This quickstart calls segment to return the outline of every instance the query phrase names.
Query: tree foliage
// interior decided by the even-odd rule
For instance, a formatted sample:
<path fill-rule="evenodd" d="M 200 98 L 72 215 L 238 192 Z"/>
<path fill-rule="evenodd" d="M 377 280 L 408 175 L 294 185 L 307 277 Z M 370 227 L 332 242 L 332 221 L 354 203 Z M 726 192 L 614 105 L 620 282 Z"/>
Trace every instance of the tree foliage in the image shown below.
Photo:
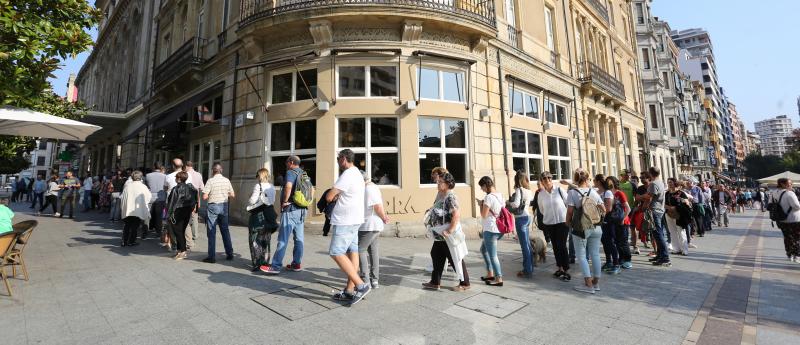
<path fill-rule="evenodd" d="M 35 110 L 58 116 L 70 118 L 80 118 L 87 109 L 81 104 L 72 104 L 53 93 L 47 80 L 65 59 L 87 50 L 93 43 L 91 37 L 85 30 L 94 27 L 102 13 L 93 7 L 85 0 L 0 0 L 0 105 L 8 105 Z M 27 168 L 29 164 L 23 156 L 35 147 L 34 138 L 0 136 L 0 173 L 15 173 Z"/>
<path fill-rule="evenodd" d="M 758 179 L 774 175 L 785 171 L 800 172 L 800 151 L 796 150 L 792 150 L 782 157 L 773 155 L 763 156 L 759 154 L 751 154 L 747 156 L 743 162 L 747 176 L 753 179 Z"/>

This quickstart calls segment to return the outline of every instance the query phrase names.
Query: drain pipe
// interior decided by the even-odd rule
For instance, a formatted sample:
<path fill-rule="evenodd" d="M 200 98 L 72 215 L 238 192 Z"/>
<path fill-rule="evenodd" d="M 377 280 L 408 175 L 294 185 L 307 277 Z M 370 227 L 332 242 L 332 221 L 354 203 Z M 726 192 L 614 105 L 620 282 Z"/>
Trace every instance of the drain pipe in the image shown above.
<path fill-rule="evenodd" d="M 500 56 L 500 51 L 498 48 L 497 52 L 496 57 L 498 65 L 498 79 L 499 85 L 501 120 L 501 130 L 503 155 L 504 171 L 506 176 L 507 186 L 507 190 L 511 191 L 511 184 L 509 174 L 506 134 L 505 115 L 504 93 L 503 82 L 504 77 L 503 76 L 502 62 Z M 491 129 L 490 134 L 491 136 Z"/>

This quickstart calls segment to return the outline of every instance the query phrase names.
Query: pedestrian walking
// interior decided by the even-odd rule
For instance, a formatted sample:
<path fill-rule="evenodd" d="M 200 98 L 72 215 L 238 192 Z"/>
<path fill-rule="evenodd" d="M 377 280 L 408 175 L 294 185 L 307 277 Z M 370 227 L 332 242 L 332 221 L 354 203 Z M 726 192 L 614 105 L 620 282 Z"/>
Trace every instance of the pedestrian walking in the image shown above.
<path fill-rule="evenodd" d="M 336 182 L 326 196 L 328 202 L 337 201 L 331 216 L 332 234 L 329 250 L 329 254 L 347 278 L 347 284 L 341 292 L 335 294 L 333 298 L 339 300 L 348 300 L 353 304 L 358 302 L 371 291 L 371 285 L 362 280 L 358 273 L 359 263 L 358 231 L 364 221 L 365 187 L 362 175 L 354 165 L 355 154 L 349 149 L 342 149 L 337 156 L 337 162 L 341 172 Z"/>
<path fill-rule="evenodd" d="M 515 219 L 515 228 L 519 244 L 521 248 L 523 269 L 517 273 L 517 277 L 531 278 L 533 274 L 533 249 L 530 242 L 530 232 L 531 216 L 528 209 L 534 197 L 534 195 L 530 188 L 529 180 L 527 174 L 522 171 L 517 171 L 514 178 L 514 192 L 511 198 L 507 203 L 507 207 Z"/>
<path fill-rule="evenodd" d="M 667 186 L 668 190 L 666 194 L 665 206 L 667 227 L 670 232 L 671 243 L 673 250 L 672 254 L 677 254 L 685 256 L 688 255 L 688 238 L 685 229 L 691 221 L 691 203 L 689 200 L 690 196 L 685 193 L 682 189 L 679 182 L 674 178 L 669 178 Z"/>
<path fill-rule="evenodd" d="M 165 198 L 177 184 L 176 178 L 176 174 L 184 170 L 183 161 L 181 158 L 177 157 L 172 160 L 173 171 L 165 176 L 164 188 L 166 191 Z M 162 243 L 167 249 L 171 249 L 172 244 L 175 240 L 169 230 L 162 233 L 160 227 L 157 231 L 162 234 L 161 239 Z M 158 225 L 160 225 L 164 214 L 164 208 L 160 204 L 158 210 L 161 215 L 159 218 Z M 187 179 L 186 183 L 191 184 L 191 180 Z"/>
<path fill-rule="evenodd" d="M 774 221 L 776 221 L 779 228 L 783 232 L 785 252 L 790 261 L 796 263 L 800 263 L 800 203 L 797 196 L 792 189 L 793 184 L 791 180 L 787 178 L 779 178 L 777 182 L 777 188 L 772 194 L 772 199 L 775 200 L 775 206 L 780 210 L 770 210 L 770 218 Z M 776 217 L 779 213 L 781 215 Z"/>
<path fill-rule="evenodd" d="M 216 227 L 219 226 L 220 234 L 222 238 L 227 260 L 233 260 L 233 249 L 228 225 L 229 215 L 229 199 L 235 197 L 234 191 L 229 179 L 222 175 L 223 169 L 221 163 L 215 163 L 212 167 L 212 172 L 213 176 L 206 182 L 202 198 L 208 202 L 206 219 L 208 244 L 208 256 L 203 261 L 207 263 L 215 263 L 216 245 Z"/>
<path fill-rule="evenodd" d="M 58 182 L 58 178 L 56 175 L 52 175 L 47 185 L 47 189 L 45 193 L 45 203 L 39 208 L 38 213 L 39 215 L 43 211 L 49 206 L 52 206 L 53 215 L 57 217 L 60 215 L 57 210 L 58 196 L 60 189 Z"/>
<path fill-rule="evenodd" d="M 192 161 L 185 161 L 185 170 L 190 178 L 186 182 L 192 184 L 194 188 L 198 191 L 198 200 L 199 200 L 204 187 L 204 183 L 202 174 L 194 169 Z M 187 237 L 187 247 L 194 247 L 194 242 L 197 236 L 197 230 L 199 226 L 199 212 L 200 207 L 199 206 L 192 212 L 189 225 L 189 227 L 186 234 L 191 233 L 191 237 Z"/>
<path fill-rule="evenodd" d="M 132 182 L 125 188 L 121 197 L 121 212 L 123 220 L 125 224 L 123 232 L 122 242 L 121 246 L 135 246 L 139 244 L 136 240 L 137 235 L 142 223 L 148 221 L 150 216 L 149 207 L 151 200 L 151 194 L 149 189 L 143 182 L 143 175 L 141 171 L 137 170 L 132 172 L 131 177 Z"/>
<path fill-rule="evenodd" d="M 271 249 L 271 236 L 278 228 L 277 219 L 277 215 L 273 205 L 275 200 L 276 194 L 274 186 L 269 182 L 270 178 L 269 170 L 262 168 L 257 171 L 256 176 L 257 180 L 250 197 L 246 209 L 250 214 L 248 223 L 249 237 L 248 243 L 250 247 L 252 271 L 257 271 L 262 266 L 269 265 Z"/>
<path fill-rule="evenodd" d="M 600 290 L 599 281 L 601 274 L 601 266 L 599 248 L 603 231 L 600 226 L 601 217 L 605 212 L 605 206 L 600 194 L 589 186 L 589 174 L 582 168 L 577 168 L 573 175 L 573 182 L 577 187 L 568 191 L 566 219 L 570 222 L 573 235 L 572 239 L 574 243 L 577 261 L 581 269 L 584 279 L 584 283 L 574 287 L 577 291 L 593 294 Z M 591 260 L 591 269 L 588 261 Z"/>
<path fill-rule="evenodd" d="M 385 214 L 381 192 L 377 185 L 373 183 L 366 173 L 362 172 L 365 185 L 365 201 L 364 222 L 360 227 L 358 232 L 359 260 L 359 274 L 364 282 L 368 281 L 373 289 L 377 289 L 379 285 L 380 258 L 379 243 L 380 234 L 384 227 L 389 221 L 389 217 Z"/>
<path fill-rule="evenodd" d="M 113 193 L 114 189 L 109 178 L 105 175 L 101 175 L 99 182 L 100 185 L 99 190 L 98 209 L 102 212 L 109 212 L 112 202 L 111 193 Z"/>
<path fill-rule="evenodd" d="M 286 168 L 281 198 L 281 220 L 278 232 L 278 241 L 275 254 L 272 259 L 271 265 L 261 267 L 262 272 L 269 275 L 276 275 L 280 273 L 283 267 L 283 260 L 288 244 L 290 234 L 294 242 L 292 262 L 284 267 L 291 271 L 301 271 L 304 248 L 304 223 L 307 212 L 308 205 L 299 205 L 295 198 L 296 193 L 304 194 L 301 189 L 309 188 L 310 181 L 306 172 L 300 168 L 301 160 L 298 156 L 289 156 L 285 162 Z"/>
<path fill-rule="evenodd" d="M 196 190 L 191 184 L 185 183 L 189 177 L 186 172 L 181 171 L 176 174 L 175 179 L 177 183 L 168 196 L 166 208 L 167 208 L 167 214 L 168 226 L 176 242 L 177 252 L 173 259 L 180 260 L 187 258 L 187 247 L 185 235 L 187 225 L 190 219 L 192 213 L 198 206 L 198 195 Z"/>
<path fill-rule="evenodd" d="M 537 226 L 542 231 L 551 239 L 551 243 L 556 262 L 557 269 L 553 274 L 554 277 L 566 282 L 571 280 L 568 244 L 569 238 L 569 227 L 566 222 L 567 221 L 566 214 L 567 209 L 566 202 L 567 192 L 562 191 L 559 187 L 555 186 L 552 180 L 552 173 L 545 171 L 540 174 L 539 181 L 539 188 L 534 196 L 532 203 L 537 219 Z"/>
<path fill-rule="evenodd" d="M 649 205 L 648 214 L 645 215 L 646 221 L 651 221 L 652 234 L 655 246 L 656 256 L 650 260 L 654 266 L 671 266 L 668 247 L 666 236 L 664 230 L 664 221 L 663 219 L 665 211 L 664 205 L 666 189 L 660 176 L 661 172 L 657 167 L 650 167 L 648 170 L 648 175 L 651 179 L 648 185 L 647 195 L 643 196 Z"/>
<path fill-rule="evenodd" d="M 601 229 L 602 233 L 601 240 L 605 257 L 605 263 L 602 267 L 602 271 L 614 274 L 620 273 L 621 267 L 619 259 L 619 254 L 617 250 L 616 243 L 615 230 L 608 221 L 611 216 L 615 199 L 612 191 L 603 174 L 596 174 L 593 180 L 593 184 L 603 202 L 604 212 L 604 220 L 601 225 Z"/>
<path fill-rule="evenodd" d="M 10 201 L 12 203 L 17 201 L 19 197 L 20 193 L 19 185 L 20 179 L 19 181 L 19 176 L 15 176 L 15 179 L 11 184 L 12 195 Z"/>
<path fill-rule="evenodd" d="M 714 219 L 714 211 L 713 200 L 712 196 L 713 192 L 711 188 L 708 181 L 703 181 L 701 188 L 703 195 L 704 202 L 703 204 L 704 212 L 703 219 L 704 227 L 704 231 L 707 232 L 712 230 L 712 223 Z"/>
<path fill-rule="evenodd" d="M 37 175 L 36 180 L 33 185 L 33 200 L 30 208 L 35 210 L 37 199 L 39 204 L 39 208 L 42 208 L 43 204 L 44 195 L 47 189 L 47 185 L 44 179 L 44 175 Z"/>
<path fill-rule="evenodd" d="M 113 192 L 111 194 L 111 208 L 109 218 L 110 221 L 114 222 L 121 219 L 120 208 L 120 199 L 126 178 L 122 174 L 122 170 L 117 170 L 116 174 L 112 178 L 111 183 L 113 188 Z"/>
<path fill-rule="evenodd" d="M 164 168 L 160 161 L 153 164 L 153 171 L 149 173 L 145 176 L 145 180 L 151 195 L 150 217 L 148 226 L 142 235 L 142 239 L 146 238 L 148 231 L 153 231 L 160 237 L 162 246 L 169 243 L 169 236 L 162 235 L 163 227 L 163 212 L 167 199 L 168 193 L 171 189 L 166 181 L 167 177 L 163 172 Z M 175 172 L 176 176 L 179 170 Z M 174 182 L 175 176 L 172 177 Z"/>
<path fill-rule="evenodd" d="M 61 196 L 59 217 L 63 217 L 65 213 L 65 206 L 69 205 L 69 218 L 73 219 L 73 214 L 81 185 L 78 179 L 73 176 L 72 171 L 67 170 L 64 177 L 60 182 L 59 187 L 61 191 Z"/>
<path fill-rule="evenodd" d="M 460 210 L 458 200 L 452 190 L 455 186 L 455 181 L 453 176 L 445 170 L 433 170 L 432 175 L 437 187 L 437 194 L 433 206 L 427 211 L 424 223 L 434 239 L 430 252 L 432 262 L 431 281 L 422 284 L 423 289 L 439 290 L 441 286 L 441 278 L 445 269 L 445 265 L 448 261 L 459 278 L 459 284 L 453 287 L 453 291 L 464 291 L 470 288 L 470 283 L 467 268 L 463 259 L 467 254 L 466 245 L 463 239 L 464 235 L 460 222 Z"/>
<path fill-rule="evenodd" d="M 87 212 L 92 209 L 92 190 L 94 186 L 94 179 L 90 176 L 85 176 L 82 181 L 82 204 L 84 208 L 82 212 Z"/>
<path fill-rule="evenodd" d="M 606 183 L 609 189 L 613 194 L 613 200 L 612 209 L 606 222 L 614 235 L 614 239 L 613 243 L 618 254 L 619 262 L 619 268 L 628 269 L 632 268 L 631 250 L 628 242 L 629 238 L 630 219 L 631 209 L 627 195 L 619 188 L 620 182 L 616 177 L 610 176 L 606 178 Z M 620 273 L 616 270 L 611 273 Z"/>
<path fill-rule="evenodd" d="M 479 181 L 479 185 L 481 189 L 486 195 L 483 200 L 479 201 L 483 240 L 480 249 L 487 272 L 485 276 L 480 279 L 488 285 L 501 287 L 503 284 L 503 277 L 501 265 L 497 252 L 497 242 L 501 239 L 503 235 L 499 230 L 496 223 L 497 219 L 503 207 L 503 198 L 502 194 L 496 191 L 494 181 L 488 176 L 484 176 Z"/>
<path fill-rule="evenodd" d="M 723 226 L 727 228 L 729 223 L 728 214 L 728 208 L 735 199 L 723 184 L 718 184 L 717 189 L 712 196 L 713 202 L 716 212 L 716 220 L 717 226 Z"/>

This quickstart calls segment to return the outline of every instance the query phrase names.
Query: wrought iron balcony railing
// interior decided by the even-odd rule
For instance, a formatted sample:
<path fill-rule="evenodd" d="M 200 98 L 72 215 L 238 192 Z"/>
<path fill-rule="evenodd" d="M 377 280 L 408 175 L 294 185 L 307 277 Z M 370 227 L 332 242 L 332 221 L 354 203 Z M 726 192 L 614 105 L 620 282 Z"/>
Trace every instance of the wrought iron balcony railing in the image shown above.
<path fill-rule="evenodd" d="M 519 42 L 519 36 L 521 32 L 521 31 L 515 28 L 514 26 L 508 25 L 508 40 L 510 45 L 515 48 L 519 48 L 520 47 Z"/>
<path fill-rule="evenodd" d="M 579 77 L 579 81 L 585 84 L 591 83 L 595 87 L 607 94 L 621 101 L 626 99 L 625 95 L 624 84 L 603 70 L 600 66 L 588 61 L 585 61 L 578 64 Z"/>
<path fill-rule="evenodd" d="M 193 69 L 198 68 L 205 62 L 203 51 L 205 46 L 206 40 L 198 37 L 194 37 L 186 42 L 165 60 L 155 67 L 153 74 L 153 79 L 156 88 L 168 81 L 180 76 Z"/>
<path fill-rule="evenodd" d="M 588 0 L 587 2 L 591 5 L 600 17 L 604 19 L 607 24 L 609 21 L 609 14 L 607 8 L 600 1 L 596 0 Z"/>
<path fill-rule="evenodd" d="M 488 0 L 243 0 L 241 5 L 239 26 L 243 27 L 263 18 L 274 16 L 289 12 L 302 10 L 353 6 L 354 7 L 392 7 L 410 9 L 422 9 L 451 14 L 474 20 L 482 24 L 496 28 L 494 1 Z"/>

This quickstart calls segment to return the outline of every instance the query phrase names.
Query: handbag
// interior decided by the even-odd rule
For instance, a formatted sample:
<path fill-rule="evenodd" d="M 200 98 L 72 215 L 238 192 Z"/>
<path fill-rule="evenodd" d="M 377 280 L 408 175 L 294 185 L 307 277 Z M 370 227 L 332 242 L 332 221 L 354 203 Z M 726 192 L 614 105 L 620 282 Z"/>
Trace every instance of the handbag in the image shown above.
<path fill-rule="evenodd" d="M 259 194 L 259 200 L 257 204 L 252 206 L 247 206 L 246 208 L 248 212 L 252 215 L 252 214 L 256 214 L 264 211 L 267 207 L 263 200 L 263 190 L 261 186 L 261 183 L 258 183 L 260 193 Z"/>

